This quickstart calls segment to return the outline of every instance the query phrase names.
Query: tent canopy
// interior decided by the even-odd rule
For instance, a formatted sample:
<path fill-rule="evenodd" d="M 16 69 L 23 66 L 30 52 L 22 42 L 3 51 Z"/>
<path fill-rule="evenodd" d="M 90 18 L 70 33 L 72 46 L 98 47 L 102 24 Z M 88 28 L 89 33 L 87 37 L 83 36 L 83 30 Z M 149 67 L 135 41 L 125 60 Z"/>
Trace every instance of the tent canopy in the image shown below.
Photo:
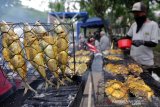
<path fill-rule="evenodd" d="M 86 12 L 50 12 L 49 15 L 57 17 L 57 16 L 61 18 L 64 18 L 62 17 L 67 18 L 73 18 L 74 17 L 79 18 L 83 18 L 83 21 L 86 21 L 88 18 L 88 13 Z"/>
<path fill-rule="evenodd" d="M 104 27 L 104 25 L 101 19 L 102 18 L 97 17 L 93 17 L 88 19 L 87 19 L 85 23 L 81 21 L 80 20 L 77 24 L 77 40 L 79 37 L 81 27 L 82 28 L 84 28 L 84 33 L 86 33 L 86 29 L 89 28 L 100 28 Z M 106 25 L 109 26 L 109 20 L 104 20 L 106 21 Z"/>
<path fill-rule="evenodd" d="M 104 26 L 103 22 L 102 22 L 101 18 L 97 17 L 93 17 L 93 18 L 86 19 L 88 20 L 86 22 L 81 24 L 81 27 L 84 28 L 99 28 Z M 109 26 L 109 22 L 110 21 L 106 20 L 106 25 Z"/>

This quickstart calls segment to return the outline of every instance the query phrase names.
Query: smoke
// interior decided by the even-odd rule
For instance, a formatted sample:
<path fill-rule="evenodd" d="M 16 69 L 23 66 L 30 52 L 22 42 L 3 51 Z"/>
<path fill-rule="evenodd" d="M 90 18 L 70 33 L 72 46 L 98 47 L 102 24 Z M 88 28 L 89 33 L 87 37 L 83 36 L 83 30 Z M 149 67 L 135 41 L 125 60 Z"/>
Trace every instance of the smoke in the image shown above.
<path fill-rule="evenodd" d="M 22 6 L 19 6 L 15 7 L 10 7 L 10 8 L 5 10 L 5 13 L 4 10 L 2 15 L 1 13 L 0 20 L 5 20 L 3 21 L 17 23 L 22 22 L 35 23 L 35 21 L 40 20 L 40 22 L 48 23 L 47 22 L 47 12 L 43 12 L 37 11 L 33 9 L 25 8 Z M 2 11 L 1 9 L 0 11 Z"/>

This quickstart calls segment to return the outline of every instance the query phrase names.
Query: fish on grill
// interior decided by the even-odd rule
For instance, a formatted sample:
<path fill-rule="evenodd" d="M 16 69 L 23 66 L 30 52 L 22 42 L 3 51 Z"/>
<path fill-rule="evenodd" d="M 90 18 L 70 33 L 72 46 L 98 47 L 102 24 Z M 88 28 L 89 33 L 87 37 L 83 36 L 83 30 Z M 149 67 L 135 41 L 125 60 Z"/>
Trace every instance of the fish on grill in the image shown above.
<path fill-rule="evenodd" d="M 56 36 L 48 35 L 46 29 L 42 26 L 40 22 L 37 21 L 35 25 L 36 25 L 35 29 L 33 30 L 38 33 L 39 31 L 41 35 L 38 36 L 40 36 L 40 40 L 39 41 L 43 51 L 44 51 L 45 57 L 45 62 L 49 70 L 53 73 L 54 77 L 58 80 L 57 83 L 57 88 L 58 88 L 60 84 L 64 85 L 64 82 L 60 80 L 58 71 L 58 67 L 57 54 L 57 38 Z"/>
<path fill-rule="evenodd" d="M 9 25 L 4 21 L 3 20 L 1 24 L 0 22 L 0 28 L 2 29 L 0 29 L 3 34 L 2 35 L 2 45 L 3 47 L 2 54 L 5 60 L 6 61 L 8 62 L 10 69 L 11 69 L 16 72 L 17 72 L 20 77 L 21 77 L 23 82 L 24 82 L 24 88 L 25 86 L 24 94 L 26 94 L 28 90 L 29 89 L 35 93 L 37 94 L 37 91 L 36 91 L 28 84 L 27 79 L 27 68 L 26 63 L 24 57 L 24 52 L 21 45 L 19 38 L 19 36 L 15 33 L 13 29 L 9 27 Z"/>
<path fill-rule="evenodd" d="M 105 85 L 105 92 L 109 99 L 113 102 L 118 104 L 119 99 L 120 100 L 126 102 L 124 103 L 128 103 L 129 98 L 128 93 L 128 89 L 125 84 L 119 81 L 115 80 L 108 80 Z"/>
<path fill-rule="evenodd" d="M 129 72 L 128 68 L 124 65 L 120 64 L 114 64 L 110 63 L 104 66 L 105 71 L 109 72 L 115 75 L 118 74 L 120 74 L 127 75 Z"/>
<path fill-rule="evenodd" d="M 138 75 L 143 72 L 143 70 L 139 65 L 134 63 L 130 63 L 128 66 L 128 67 L 131 73 L 132 71 L 133 74 L 137 74 Z"/>
<path fill-rule="evenodd" d="M 58 55 L 58 64 L 63 76 L 63 81 L 66 80 L 71 82 L 72 80 L 66 76 L 65 71 L 67 66 L 68 60 L 68 50 L 69 46 L 68 43 L 69 45 L 68 40 L 68 33 L 65 27 L 65 26 L 60 25 L 60 22 L 57 20 L 55 20 L 55 25 L 56 25 L 55 29 L 54 29 L 57 34 L 58 38 L 57 36 L 57 41 Z"/>
<path fill-rule="evenodd" d="M 130 92 L 134 94 L 136 97 L 140 97 L 147 98 L 148 100 L 152 100 L 151 99 L 154 95 L 154 93 L 152 89 L 146 84 L 145 83 L 140 77 L 136 77 L 129 75 L 126 81 L 126 83 L 129 88 Z"/>
<path fill-rule="evenodd" d="M 44 54 L 41 47 L 39 43 L 39 40 L 37 36 L 33 31 L 33 30 L 29 24 L 27 23 L 25 23 L 24 30 L 24 46 L 27 58 L 30 62 L 35 68 L 44 79 L 45 79 L 46 83 L 45 87 L 47 88 L 49 83 L 51 85 L 53 86 L 54 84 L 50 81 L 49 81 L 47 77 L 45 67 L 46 69 L 44 58 Z"/>
<path fill-rule="evenodd" d="M 88 67 L 87 68 L 87 64 L 83 63 L 78 64 L 77 62 L 75 65 L 75 74 L 80 75 L 80 76 L 84 74 L 86 71 Z M 73 74 L 74 72 L 74 63 L 69 63 L 69 69 L 70 69 Z"/>

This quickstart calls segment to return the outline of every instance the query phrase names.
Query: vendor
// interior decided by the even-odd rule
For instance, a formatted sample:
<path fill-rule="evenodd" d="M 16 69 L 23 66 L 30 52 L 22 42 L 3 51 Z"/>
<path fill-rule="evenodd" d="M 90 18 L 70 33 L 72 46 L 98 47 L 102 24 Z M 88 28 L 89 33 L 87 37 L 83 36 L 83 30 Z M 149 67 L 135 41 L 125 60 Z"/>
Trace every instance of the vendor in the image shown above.
<path fill-rule="evenodd" d="M 147 9 L 144 3 L 140 2 L 138 2 L 133 5 L 132 10 L 131 12 L 133 13 L 135 21 L 131 26 L 127 34 L 127 36 L 131 38 L 133 42 L 130 53 L 131 57 L 138 63 L 144 66 L 150 66 L 154 65 L 154 57 L 152 47 L 155 47 L 158 43 L 158 33 L 159 33 L 158 29 L 158 24 L 156 22 L 152 21 L 147 18 Z"/>

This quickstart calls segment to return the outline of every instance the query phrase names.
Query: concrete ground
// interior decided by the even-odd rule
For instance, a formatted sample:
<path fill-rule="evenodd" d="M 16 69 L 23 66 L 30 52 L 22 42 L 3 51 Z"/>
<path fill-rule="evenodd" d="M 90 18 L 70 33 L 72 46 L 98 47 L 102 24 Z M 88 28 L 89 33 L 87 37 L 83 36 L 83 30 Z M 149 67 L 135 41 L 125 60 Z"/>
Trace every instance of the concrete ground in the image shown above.
<path fill-rule="evenodd" d="M 103 63 L 101 55 L 97 55 L 99 56 L 95 56 L 92 64 L 92 69 L 90 73 L 89 74 L 87 82 L 84 90 L 83 97 L 81 102 L 80 107 L 95 107 L 94 105 L 96 98 L 96 94 L 97 90 L 98 82 L 103 79 L 102 72 L 102 67 Z"/>

